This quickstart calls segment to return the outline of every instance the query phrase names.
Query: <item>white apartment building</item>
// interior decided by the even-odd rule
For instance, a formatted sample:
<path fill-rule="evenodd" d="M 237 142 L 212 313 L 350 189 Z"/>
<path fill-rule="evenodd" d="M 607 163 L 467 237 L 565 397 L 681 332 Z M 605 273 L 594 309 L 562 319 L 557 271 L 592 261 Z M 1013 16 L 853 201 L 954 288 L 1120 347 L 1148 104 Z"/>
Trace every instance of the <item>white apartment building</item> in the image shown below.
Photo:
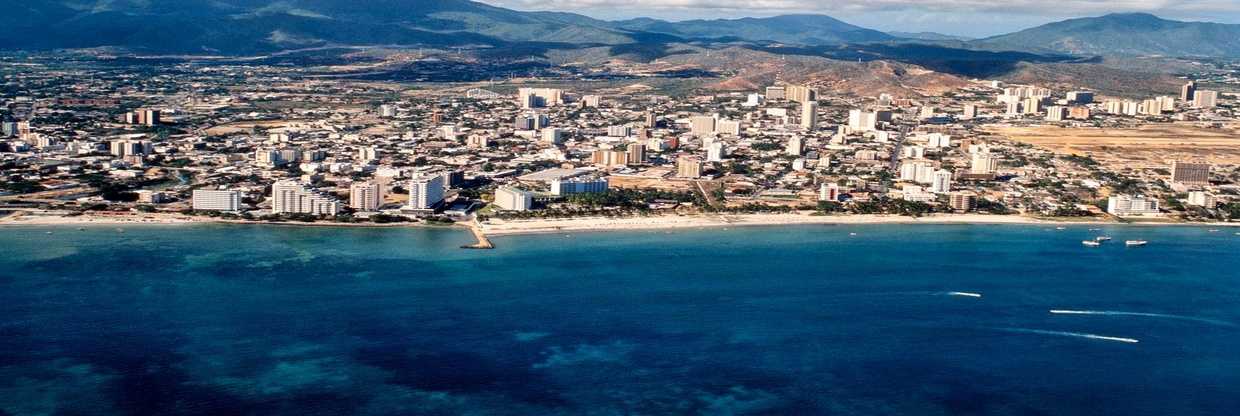
<path fill-rule="evenodd" d="M 533 201 L 533 193 L 516 188 L 508 187 L 501 187 L 496 190 L 494 203 L 502 209 L 510 211 L 527 211 L 532 209 Z"/>
<path fill-rule="evenodd" d="M 192 209 L 198 211 L 222 211 L 235 212 L 241 210 L 241 201 L 242 195 L 240 191 L 228 190 L 201 190 L 194 190 L 192 194 Z"/>
<path fill-rule="evenodd" d="M 429 209 L 433 208 L 444 200 L 444 178 L 440 175 L 420 175 L 415 177 L 410 181 L 409 190 L 410 196 L 408 206 L 414 209 Z"/>

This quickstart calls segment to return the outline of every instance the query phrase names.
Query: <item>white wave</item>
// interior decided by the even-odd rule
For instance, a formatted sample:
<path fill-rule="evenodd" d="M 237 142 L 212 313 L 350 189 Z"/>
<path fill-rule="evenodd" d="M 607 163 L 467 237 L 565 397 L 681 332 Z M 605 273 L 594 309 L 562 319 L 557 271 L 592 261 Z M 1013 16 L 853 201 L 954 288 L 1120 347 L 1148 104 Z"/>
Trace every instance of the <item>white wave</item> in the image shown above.
<path fill-rule="evenodd" d="M 1109 336 L 1085 333 L 1045 330 L 1018 328 L 1002 328 L 1002 330 L 1010 332 L 1067 337 L 1071 337 L 1127 343 L 1140 343 L 1138 339 L 1122 337 Z"/>
<path fill-rule="evenodd" d="M 1054 309 L 1049 311 L 1051 314 L 1072 315 L 1085 315 L 1118 316 L 1147 317 L 1171 319 L 1206 323 L 1225 326 L 1237 326 L 1233 323 L 1225 321 L 1207 318 L 1169 314 L 1119 311 L 1072 310 L 1064 310 Z"/>
<path fill-rule="evenodd" d="M 944 295 L 951 296 L 969 297 L 976 298 L 981 298 L 983 294 L 972 292 L 966 292 L 952 291 L 943 293 Z"/>

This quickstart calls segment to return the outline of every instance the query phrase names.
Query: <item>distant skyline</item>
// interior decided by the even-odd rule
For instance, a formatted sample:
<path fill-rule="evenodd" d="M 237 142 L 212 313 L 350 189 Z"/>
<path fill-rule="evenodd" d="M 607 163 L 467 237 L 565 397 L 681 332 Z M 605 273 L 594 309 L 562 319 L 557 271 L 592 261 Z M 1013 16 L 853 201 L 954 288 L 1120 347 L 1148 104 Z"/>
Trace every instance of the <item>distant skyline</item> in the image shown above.
<path fill-rule="evenodd" d="M 489 4 L 526 11 L 559 11 L 577 13 L 596 18 L 611 20 L 647 17 L 676 21 L 681 20 L 750 17 L 766 17 L 785 14 L 825 14 L 859 26 L 886 31 L 920 32 L 925 31 L 972 37 L 983 37 L 1007 33 L 1069 18 L 1095 16 L 1111 13 L 1144 12 L 1175 20 L 1240 23 L 1240 0 L 1062 0 L 1049 7 L 1046 2 L 1034 0 L 684 0 L 480 0 Z"/>

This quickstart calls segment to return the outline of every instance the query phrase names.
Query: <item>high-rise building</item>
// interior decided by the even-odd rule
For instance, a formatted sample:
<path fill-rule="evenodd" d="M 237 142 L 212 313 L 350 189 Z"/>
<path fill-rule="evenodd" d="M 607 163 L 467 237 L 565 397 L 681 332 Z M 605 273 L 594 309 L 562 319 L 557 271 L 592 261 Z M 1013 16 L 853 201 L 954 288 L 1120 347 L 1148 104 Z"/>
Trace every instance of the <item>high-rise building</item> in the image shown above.
<path fill-rule="evenodd" d="M 1091 112 L 1089 107 L 1079 106 L 1075 106 L 1069 108 L 1069 118 L 1077 120 L 1089 120 L 1091 117 Z"/>
<path fill-rule="evenodd" d="M 495 194 L 494 203 L 503 210 L 514 211 L 527 211 L 533 208 L 533 193 L 512 187 L 501 187 L 496 190 Z"/>
<path fill-rule="evenodd" d="M 788 141 L 786 145 L 785 152 L 790 156 L 801 156 L 804 146 L 804 141 L 801 137 L 797 136 L 792 136 Z"/>
<path fill-rule="evenodd" d="M 740 134 L 740 129 L 741 125 L 740 121 L 721 119 L 716 122 L 715 132 L 722 135 L 737 136 Z"/>
<path fill-rule="evenodd" d="M 411 179 L 409 187 L 409 198 L 408 207 L 415 209 L 430 209 L 434 208 L 444 200 L 444 192 L 445 188 L 443 176 L 434 174 L 421 174 Z"/>
<path fill-rule="evenodd" d="M 677 160 L 677 177 L 684 178 L 690 178 L 694 179 L 702 177 L 702 163 L 700 159 L 690 156 L 680 156 Z"/>
<path fill-rule="evenodd" d="M 900 180 L 928 184 L 932 183 L 934 179 L 933 175 L 935 171 L 933 163 L 927 160 L 914 160 L 901 163 L 900 174 Z"/>
<path fill-rule="evenodd" d="M 1073 91 L 1066 94 L 1068 95 L 1066 97 L 1070 104 L 1090 104 L 1094 102 L 1094 93 L 1089 91 Z"/>
<path fill-rule="evenodd" d="M 808 131 L 816 130 L 818 126 L 818 103 L 815 101 L 807 101 L 802 104 L 801 121 L 801 127 Z"/>
<path fill-rule="evenodd" d="M 520 88 L 518 91 L 518 102 L 523 109 L 527 109 L 556 106 L 563 104 L 563 90 L 550 88 Z"/>
<path fill-rule="evenodd" d="M 971 192 L 954 192 L 949 195 L 949 205 L 955 212 L 970 212 L 976 209 L 978 199 L 977 195 Z"/>
<path fill-rule="evenodd" d="M 788 100 L 794 102 L 803 103 L 817 101 L 818 97 L 818 93 L 816 89 L 807 86 L 799 85 L 790 85 L 786 87 L 786 95 Z"/>
<path fill-rule="evenodd" d="M 879 120 L 879 112 L 868 112 L 858 109 L 854 109 L 849 111 L 849 129 L 855 132 L 865 132 L 877 130 L 877 124 Z"/>
<path fill-rule="evenodd" d="M 945 170 L 938 170 L 933 173 L 931 185 L 931 192 L 938 194 L 939 193 L 947 193 L 951 191 L 952 179 L 952 172 Z"/>
<path fill-rule="evenodd" d="M 122 157 L 136 155 L 146 155 L 152 153 L 153 146 L 151 142 L 144 140 L 123 140 L 114 140 L 110 142 L 110 153 L 115 156 Z"/>
<path fill-rule="evenodd" d="M 350 187 L 350 207 L 356 210 L 366 212 L 371 212 L 376 211 L 383 201 L 383 189 L 381 185 L 373 182 L 355 182 Z"/>
<path fill-rule="evenodd" d="M 192 192 L 192 209 L 199 211 L 222 211 L 233 212 L 240 211 L 242 195 L 241 191 L 227 190 L 209 190 L 199 189 Z"/>
<path fill-rule="evenodd" d="M 628 145 L 626 150 L 627 156 L 627 162 L 631 164 L 642 164 L 647 162 L 646 147 L 644 144 L 638 143 L 633 143 Z"/>
<path fill-rule="evenodd" d="M 695 116 L 690 119 L 690 132 L 695 135 L 701 136 L 715 133 L 716 118 L 712 116 Z"/>
<path fill-rule="evenodd" d="M 1186 102 L 1194 102 L 1196 89 L 1197 86 L 1195 81 L 1190 81 L 1183 85 L 1181 91 L 1180 100 Z"/>
<path fill-rule="evenodd" d="M 765 93 L 765 98 L 768 100 L 784 100 L 787 96 L 786 92 L 786 88 L 782 86 L 771 86 L 766 88 Z"/>
<path fill-rule="evenodd" d="M 726 156 L 726 149 L 723 142 L 714 142 L 706 146 L 707 154 L 707 162 L 721 162 Z"/>
<path fill-rule="evenodd" d="M 1190 191 L 1186 203 L 1191 206 L 1197 206 L 1209 209 L 1215 209 L 1217 206 L 1217 201 L 1215 197 L 1203 191 Z"/>
<path fill-rule="evenodd" d="M 1024 114 L 1037 114 L 1041 112 L 1042 106 L 1042 99 L 1039 97 L 1030 97 L 1025 99 L 1022 103 L 1023 111 Z"/>
<path fill-rule="evenodd" d="M 973 119 L 977 117 L 978 113 L 978 109 L 977 105 L 973 104 L 966 104 L 963 108 L 962 118 L 967 119 Z"/>
<path fill-rule="evenodd" d="M 1156 199 L 1148 198 L 1141 196 L 1118 195 L 1109 197 L 1107 212 L 1113 215 L 1120 216 L 1143 215 L 1151 215 L 1159 213 L 1159 204 Z"/>
<path fill-rule="evenodd" d="M 838 184 L 833 182 L 825 182 L 820 185 L 818 200 L 821 201 L 825 201 L 838 202 L 839 198 L 841 194 L 841 190 Z"/>
<path fill-rule="evenodd" d="M 647 111 L 645 115 L 645 123 L 644 121 L 645 126 L 649 128 L 653 128 L 657 127 L 657 117 L 655 113 L 651 111 Z"/>
<path fill-rule="evenodd" d="M 376 147 L 372 146 L 366 146 L 359 148 L 358 153 L 359 160 L 364 163 L 368 163 L 378 159 L 378 151 Z"/>
<path fill-rule="evenodd" d="M 1062 106 L 1051 106 L 1047 108 L 1047 114 L 1046 119 L 1047 121 L 1058 122 L 1063 121 L 1067 119 L 1069 114 L 1069 108 Z"/>
<path fill-rule="evenodd" d="M 563 142 L 563 133 L 561 129 L 557 128 L 550 128 L 542 130 L 542 141 L 547 143 L 554 144 L 559 144 Z"/>
<path fill-rule="evenodd" d="M 1217 107 L 1218 92 L 1211 90 L 1199 90 L 1195 92 L 1194 97 L 1193 106 L 1196 108 L 1208 109 Z"/>
<path fill-rule="evenodd" d="M 279 214 L 287 213 L 319 215 L 336 215 L 341 211 L 342 205 L 335 197 L 318 192 L 299 182 L 290 180 L 282 180 L 272 185 L 272 213 Z"/>
<path fill-rule="evenodd" d="M 628 155 L 625 151 L 619 151 L 613 150 L 601 149 L 599 150 L 595 150 L 592 154 L 591 160 L 593 164 L 605 167 L 613 167 L 624 166 L 630 163 Z"/>
<path fill-rule="evenodd" d="M 997 169 L 997 158 L 992 155 L 988 152 L 978 152 L 973 154 L 972 155 L 970 170 L 970 174 L 993 174 Z"/>
<path fill-rule="evenodd" d="M 1200 186 L 1209 185 L 1210 173 L 1211 164 L 1206 163 L 1195 163 L 1174 161 L 1172 165 L 1172 182 L 1188 185 L 1198 185 Z"/>
<path fill-rule="evenodd" d="M 600 193 L 607 192 L 609 186 L 609 182 L 607 178 L 597 178 L 593 179 L 585 178 L 571 178 L 567 179 L 556 179 L 551 181 L 550 186 L 550 190 L 552 195 L 560 196 L 585 193 Z"/>

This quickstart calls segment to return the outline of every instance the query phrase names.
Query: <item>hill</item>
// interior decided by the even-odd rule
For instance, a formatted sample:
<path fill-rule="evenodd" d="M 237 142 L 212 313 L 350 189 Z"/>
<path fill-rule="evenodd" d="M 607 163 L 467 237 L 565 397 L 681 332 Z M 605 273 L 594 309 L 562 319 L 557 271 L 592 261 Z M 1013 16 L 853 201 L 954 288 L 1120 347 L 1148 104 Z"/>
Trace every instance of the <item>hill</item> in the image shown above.
<path fill-rule="evenodd" d="M 784 15 L 766 18 L 755 18 L 700 20 L 672 22 L 646 18 L 612 22 L 611 26 L 616 28 L 635 31 L 669 34 L 687 38 L 710 39 L 736 39 L 750 41 L 765 41 L 807 45 L 816 45 L 865 42 L 892 41 L 898 38 L 885 33 L 849 24 L 825 15 Z"/>
<path fill-rule="evenodd" d="M 993 50 L 1012 50 L 1061 53 L 1080 55 L 1141 56 L 1155 55 L 1180 56 L 1233 57 L 1240 56 L 1240 25 L 1197 22 L 1186 22 L 1163 19 L 1153 15 L 1140 13 L 1128 13 L 1067 20 L 1048 24 L 1008 34 L 978 40 L 968 43 L 974 47 Z"/>

